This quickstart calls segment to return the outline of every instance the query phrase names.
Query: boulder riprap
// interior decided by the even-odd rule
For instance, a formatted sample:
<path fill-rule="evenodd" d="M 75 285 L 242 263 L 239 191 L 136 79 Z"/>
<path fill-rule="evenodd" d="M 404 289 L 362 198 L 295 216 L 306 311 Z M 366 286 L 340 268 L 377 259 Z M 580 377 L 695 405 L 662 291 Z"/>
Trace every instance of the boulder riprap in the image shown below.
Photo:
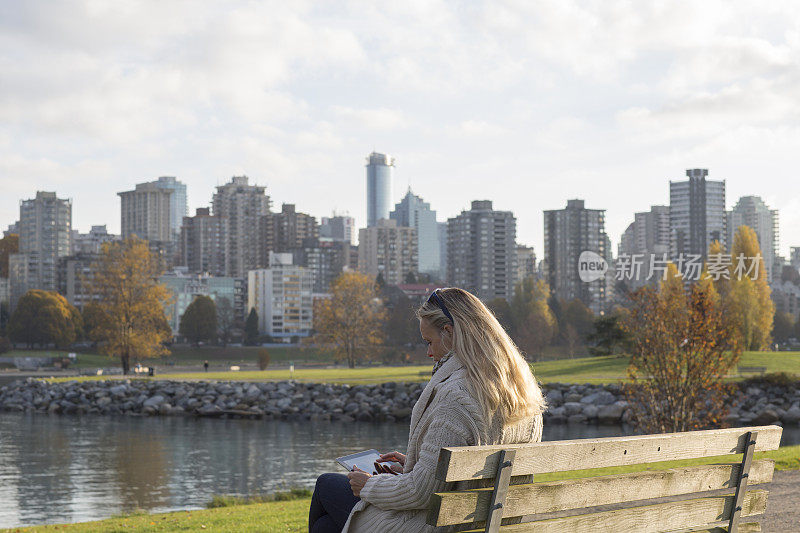
<path fill-rule="evenodd" d="M 408 422 L 413 407 L 425 384 L 392 382 L 374 385 L 356 385 L 315 384 L 290 381 L 262 383 L 146 380 L 119 380 L 51 382 L 31 378 L 17 381 L 0 388 L 0 411 L 37 412 L 56 414 L 100 414 L 142 416 L 246 417 L 289 420 L 387 421 Z M 552 383 L 542 386 L 548 405 L 544 424 L 578 423 L 621 424 L 631 421 L 632 409 L 619 385 L 562 384 Z M 800 383 L 780 385 L 750 381 L 740 383 L 737 390 L 726 402 L 731 408 L 724 421 L 731 426 L 770 424 L 775 423 L 795 425 L 800 423 Z"/>

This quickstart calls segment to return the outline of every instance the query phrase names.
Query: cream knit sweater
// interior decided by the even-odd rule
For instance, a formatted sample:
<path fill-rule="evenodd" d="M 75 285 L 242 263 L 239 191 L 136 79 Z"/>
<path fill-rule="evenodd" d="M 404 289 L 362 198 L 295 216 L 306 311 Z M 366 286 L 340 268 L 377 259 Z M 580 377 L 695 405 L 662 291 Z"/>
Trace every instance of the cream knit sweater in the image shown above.
<path fill-rule="evenodd" d="M 479 404 L 472 394 L 468 385 L 466 371 L 457 357 L 451 357 L 435 373 L 412 410 L 406 461 L 403 474 L 398 475 L 382 474 L 369 478 L 360 495 L 361 499 L 351 512 L 342 532 L 353 533 L 432 532 L 434 528 L 426 524 L 428 502 L 432 494 L 444 490 L 445 484 L 434 478 L 440 448 L 447 447 L 532 442 L 541 440 L 542 428 L 542 416 L 538 415 L 504 428 L 496 424 L 487 424 Z"/>

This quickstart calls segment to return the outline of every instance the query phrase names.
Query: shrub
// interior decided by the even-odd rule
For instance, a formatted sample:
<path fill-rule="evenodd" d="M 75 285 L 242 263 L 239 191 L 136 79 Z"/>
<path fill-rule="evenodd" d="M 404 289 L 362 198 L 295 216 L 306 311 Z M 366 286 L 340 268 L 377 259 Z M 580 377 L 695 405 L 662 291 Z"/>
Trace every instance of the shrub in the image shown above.
<path fill-rule="evenodd" d="M 264 348 L 258 349 L 258 365 L 261 371 L 266 370 L 269 365 L 270 361 L 270 356 L 268 350 Z"/>

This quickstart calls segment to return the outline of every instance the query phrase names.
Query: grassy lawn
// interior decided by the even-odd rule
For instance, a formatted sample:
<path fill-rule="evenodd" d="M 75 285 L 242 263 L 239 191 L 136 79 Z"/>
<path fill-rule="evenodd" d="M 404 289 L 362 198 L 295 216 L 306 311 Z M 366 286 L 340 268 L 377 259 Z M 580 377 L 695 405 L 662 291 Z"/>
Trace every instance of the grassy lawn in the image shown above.
<path fill-rule="evenodd" d="M 310 502 L 309 498 L 296 500 L 224 507 L 213 509 L 156 514 L 137 514 L 93 522 L 16 528 L 2 531 L 25 532 L 62 531 L 80 533 L 120 532 L 124 531 L 163 532 L 198 531 L 206 529 L 212 531 L 271 532 L 299 532 L 307 530 L 307 515 Z M 538 475 L 535 481 L 544 482 L 570 478 L 616 474 L 644 470 L 654 470 L 713 463 L 740 461 L 742 456 L 728 456 L 693 460 L 652 463 L 644 467 L 636 465 L 625 467 L 597 469 Z M 766 458 L 775 460 L 775 470 L 800 469 L 800 445 L 781 448 L 777 451 L 756 453 L 754 458 Z"/>
<path fill-rule="evenodd" d="M 296 379 L 296 381 L 359 384 L 371 384 L 392 381 L 423 382 L 429 380 L 431 365 L 391 366 L 377 366 L 350 368 L 298 368 L 291 375 L 288 369 L 281 369 L 261 371 L 220 371 L 200 372 L 172 373 L 156 364 L 158 371 L 156 379 L 260 381 Z M 534 373 L 538 380 L 544 383 L 610 383 L 627 380 L 626 369 L 629 361 L 626 357 L 604 356 L 546 361 L 532 364 Z M 746 352 L 740 361 L 740 366 L 765 366 L 768 372 L 785 372 L 800 375 L 800 352 Z M 55 381 L 110 379 L 106 376 L 87 376 L 79 378 L 55 378 Z"/>

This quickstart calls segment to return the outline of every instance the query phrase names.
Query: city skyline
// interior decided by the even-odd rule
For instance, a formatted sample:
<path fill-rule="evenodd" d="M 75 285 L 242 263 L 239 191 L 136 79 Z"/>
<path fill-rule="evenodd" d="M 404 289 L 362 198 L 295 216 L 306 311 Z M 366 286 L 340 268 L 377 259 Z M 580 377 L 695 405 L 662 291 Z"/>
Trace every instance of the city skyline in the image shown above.
<path fill-rule="evenodd" d="M 226 4 L 197 6 L 188 18 L 186 5 L 138 4 L 124 13 L 87 3 L 51 5 L 8 3 L 0 6 L 0 33 L 4 38 L 5 84 L 0 101 L 0 219 L 3 229 L 17 219 L 19 203 L 43 189 L 74 200 L 74 227 L 83 231 L 104 222 L 112 233 L 120 232 L 116 193 L 161 176 L 174 176 L 188 186 L 189 212 L 209 205 L 215 187 L 242 173 L 266 188 L 276 205 L 290 203 L 318 218 L 347 210 L 360 228 L 367 226 L 363 158 L 372 150 L 390 153 L 397 160 L 391 203 L 399 202 L 409 185 L 446 221 L 478 199 L 492 200 L 497 209 L 513 211 L 518 219 L 518 242 L 543 250 L 542 211 L 560 208 L 568 199 L 583 198 L 588 208 L 606 210 L 606 230 L 615 246 L 635 213 L 669 203 L 669 180 L 681 180 L 687 168 L 708 168 L 710 180 L 726 180 L 726 210 L 740 197 L 756 195 L 781 213 L 780 255 L 800 243 L 800 197 L 792 194 L 800 131 L 794 119 L 800 107 L 794 85 L 800 73 L 799 7 L 730 3 L 679 4 L 657 7 L 623 5 L 602 10 L 559 1 L 526 6 L 436 3 L 328 8 L 300 3 L 290 5 Z"/>

